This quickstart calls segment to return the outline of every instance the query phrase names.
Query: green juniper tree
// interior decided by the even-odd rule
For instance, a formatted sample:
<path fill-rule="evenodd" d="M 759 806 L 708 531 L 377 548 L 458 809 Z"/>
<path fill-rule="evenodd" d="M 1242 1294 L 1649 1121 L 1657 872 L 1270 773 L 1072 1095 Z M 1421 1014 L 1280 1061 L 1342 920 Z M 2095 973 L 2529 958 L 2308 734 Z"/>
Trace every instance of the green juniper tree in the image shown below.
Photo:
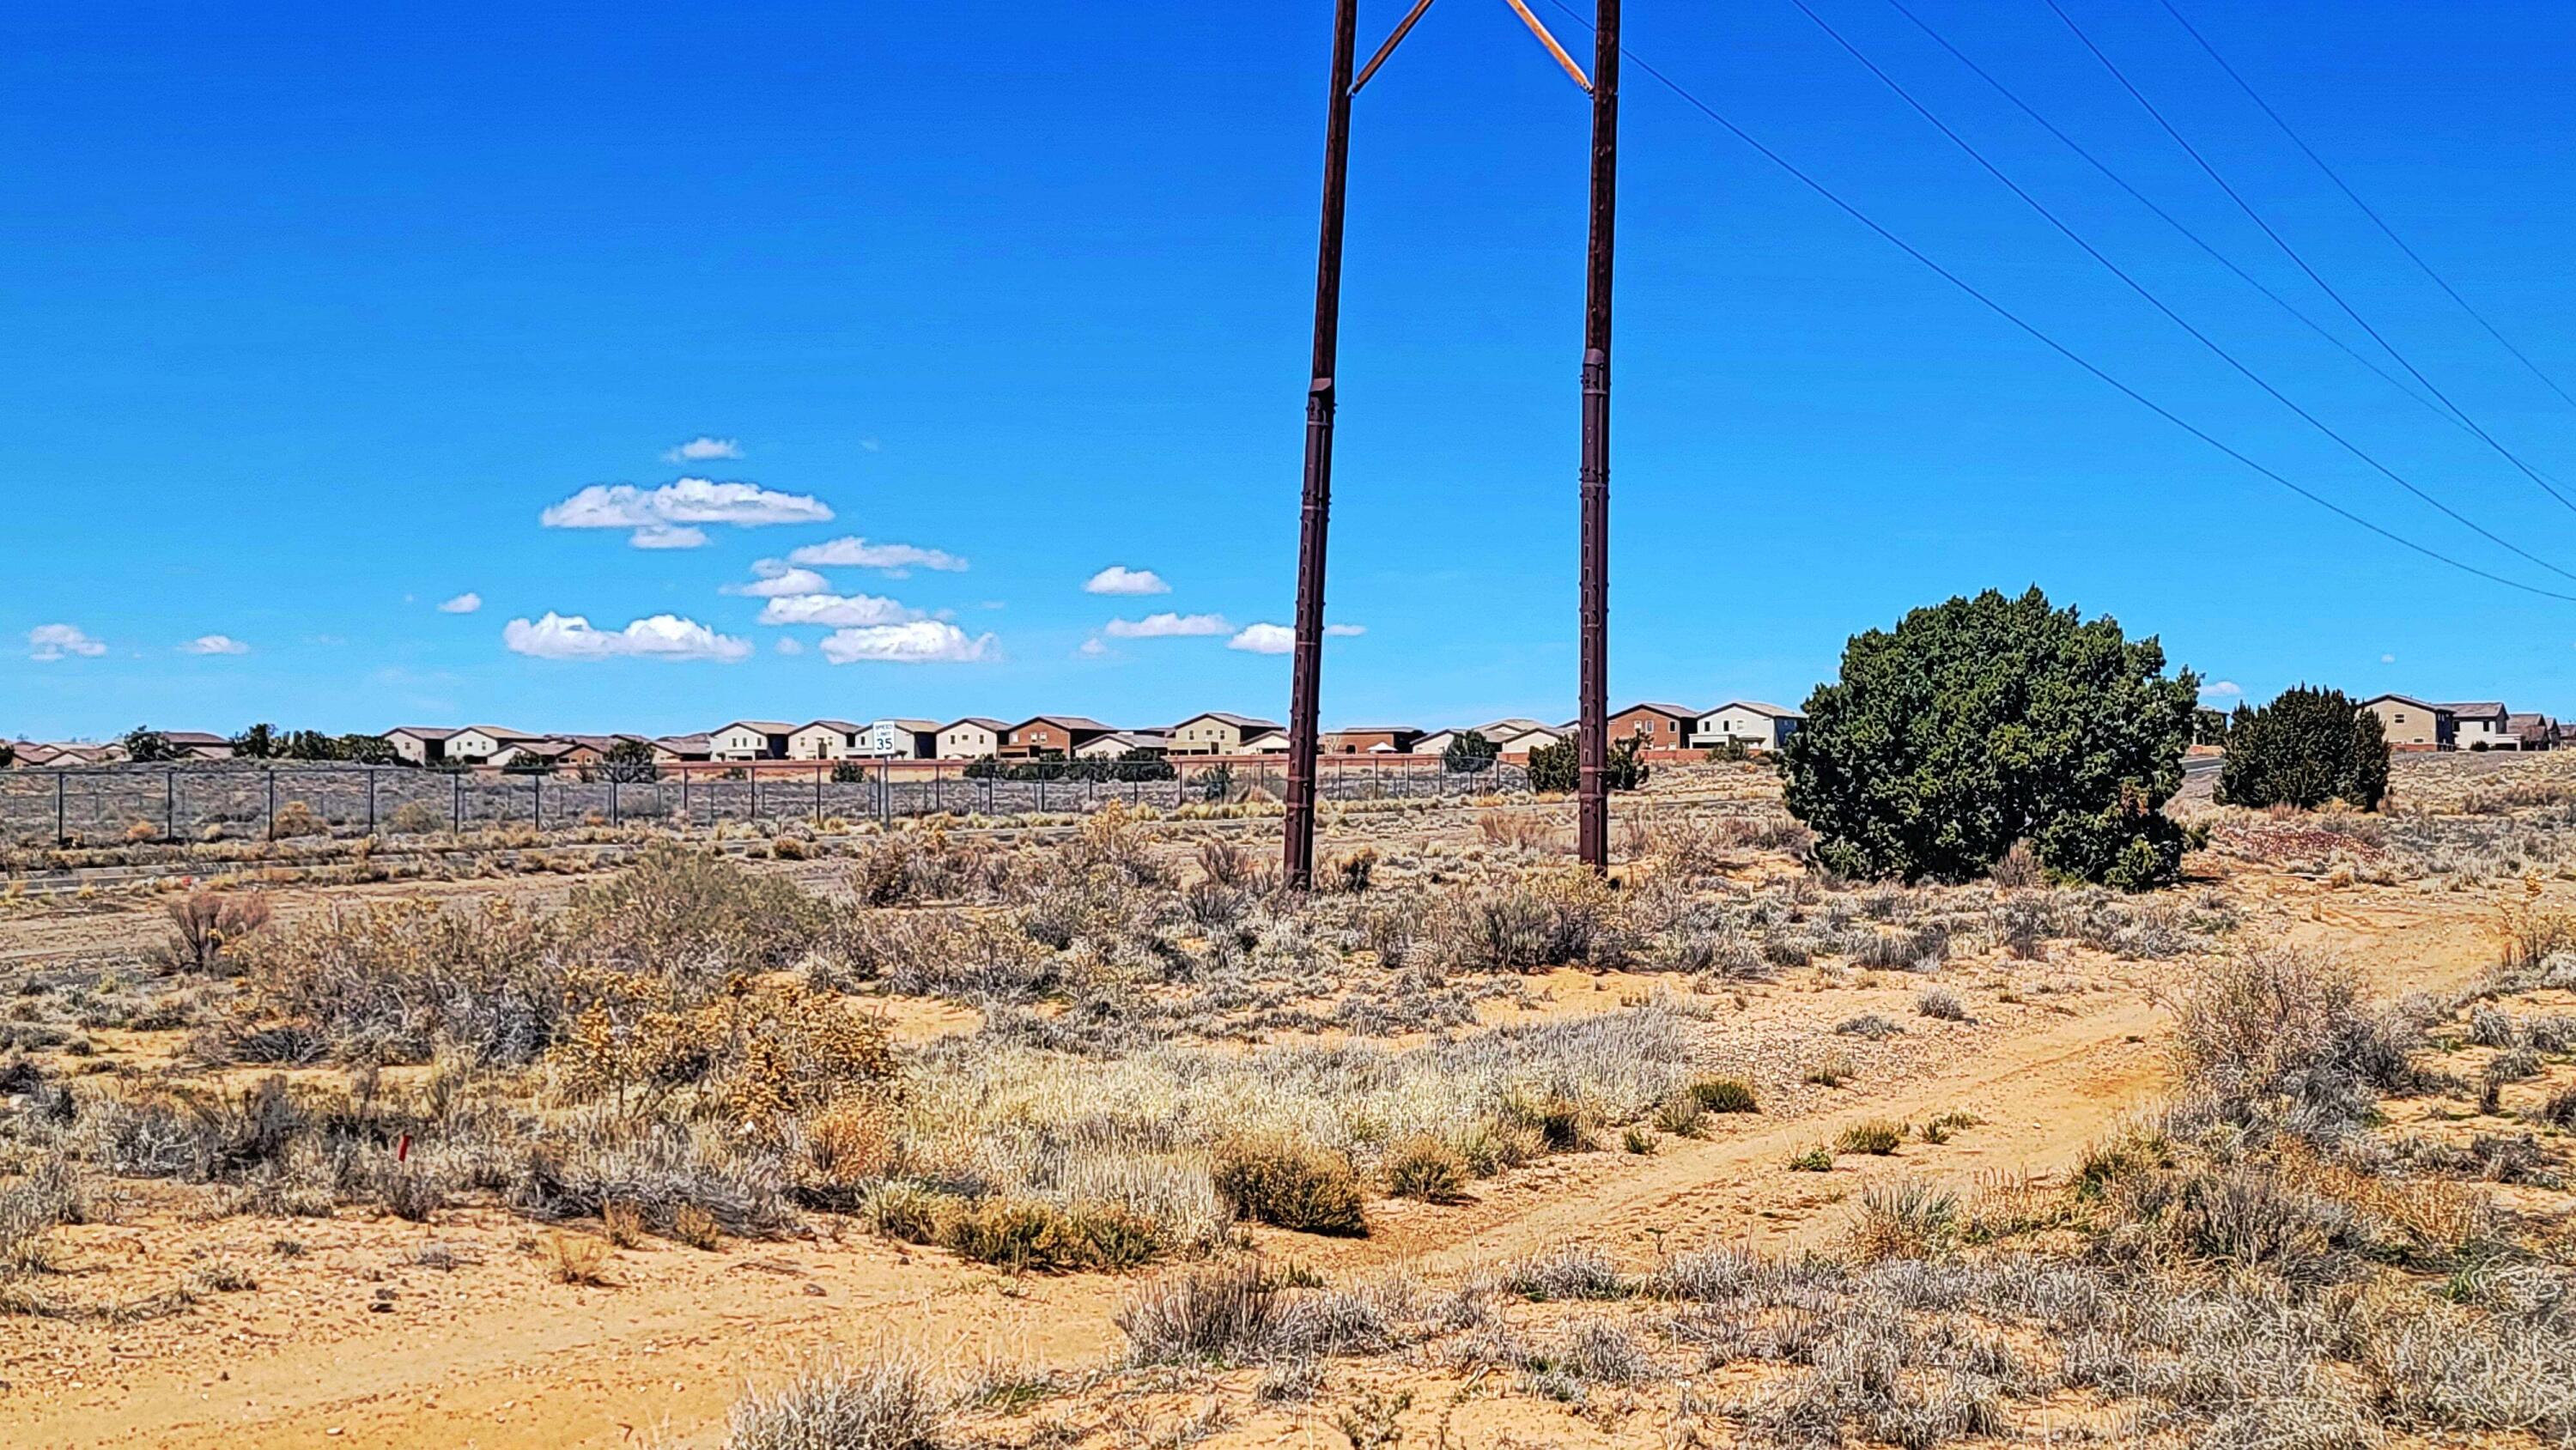
<path fill-rule="evenodd" d="M 2309 810 L 2334 799 L 2365 811 L 2377 809 L 2388 788 L 2389 749 L 2379 715 L 2361 708 L 2339 690 L 2300 686 L 2285 691 L 2268 705 L 2248 713 L 2230 733 L 2216 791 L 2220 803 L 2260 807 L 2284 804 Z"/>
<path fill-rule="evenodd" d="M 2198 680 L 2189 670 L 2169 678 L 2156 639 L 2129 640 L 2112 618 L 2085 621 L 2076 609 L 2057 610 L 2036 587 L 2013 599 L 1993 590 L 1911 612 L 1891 631 L 1871 630 L 1848 641 L 1838 679 L 1817 689 L 1806 703 L 1807 720 L 1782 749 L 1789 809 L 1818 834 L 1818 858 L 1835 870 L 1857 877 L 1960 881 L 1980 876 L 2019 839 L 2031 840 L 2043 865 L 2060 874 L 2134 890 L 2169 882 L 2177 873 L 2184 833 L 2161 809 L 2180 787 L 2183 752 L 2192 735 Z"/>

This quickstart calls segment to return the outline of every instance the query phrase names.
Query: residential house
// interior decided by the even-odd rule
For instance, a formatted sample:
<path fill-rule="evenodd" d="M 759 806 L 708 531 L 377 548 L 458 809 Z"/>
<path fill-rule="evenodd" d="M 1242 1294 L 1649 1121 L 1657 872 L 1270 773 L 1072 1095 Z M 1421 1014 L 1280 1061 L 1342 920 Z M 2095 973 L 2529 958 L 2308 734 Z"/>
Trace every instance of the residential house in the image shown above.
<path fill-rule="evenodd" d="M 1401 725 L 1381 725 L 1347 727 L 1324 733 L 1319 738 L 1318 749 L 1323 754 L 1407 753 L 1425 733 L 1417 727 Z"/>
<path fill-rule="evenodd" d="M 860 731 L 855 749 L 857 754 L 878 759 L 927 759 L 936 757 L 941 726 L 937 722 L 928 720 L 888 718 L 874 721 Z"/>
<path fill-rule="evenodd" d="M 711 758 L 720 761 L 749 761 L 783 759 L 787 757 L 789 737 L 795 733 L 797 726 L 778 721 L 738 720 L 717 728 L 709 737 Z"/>
<path fill-rule="evenodd" d="M 601 764 L 605 752 L 598 747 L 569 737 L 548 737 L 543 739 L 511 743 L 485 763 L 504 769 L 576 768 Z"/>
<path fill-rule="evenodd" d="M 1691 734 L 1697 729 L 1701 712 L 1678 705 L 1651 702 L 1633 705 L 1610 716 L 1606 723 L 1607 738 L 1614 743 L 1633 737 L 1641 737 L 1647 750 L 1673 750 L 1686 748 Z"/>
<path fill-rule="evenodd" d="M 1113 731 L 1112 727 L 1087 717 L 1071 716 L 1038 716 L 1010 727 L 1004 734 L 998 753 L 1007 756 L 1032 757 L 1051 752 L 1070 757 L 1081 745 Z"/>
<path fill-rule="evenodd" d="M 1094 738 L 1077 747 L 1073 752 L 1074 758 L 1114 760 L 1139 750 L 1159 755 L 1169 752 L 1173 736 L 1168 731 L 1148 729 L 1111 732 Z"/>
<path fill-rule="evenodd" d="M 824 719 L 811 722 L 790 733 L 784 757 L 799 760 L 839 760 L 858 753 L 857 744 L 866 727 L 849 721 Z"/>
<path fill-rule="evenodd" d="M 451 727 L 403 726 L 385 732 L 383 737 L 394 750 L 399 759 L 416 766 L 428 766 L 445 763 L 447 742 L 459 732 Z"/>
<path fill-rule="evenodd" d="M 183 760 L 219 760 L 232 758 L 235 752 L 229 737 L 205 732 L 183 731 L 164 732 L 164 737 Z"/>
<path fill-rule="evenodd" d="M 976 760 L 998 755 L 1004 736 L 1010 728 L 1007 723 L 990 717 L 963 717 L 941 728 L 936 736 L 936 758 L 950 760 Z"/>
<path fill-rule="evenodd" d="M 707 762 L 712 758 L 711 738 L 704 733 L 655 738 L 652 742 L 653 759 L 657 767 Z"/>
<path fill-rule="evenodd" d="M 1247 736 L 1239 745 L 1238 752 L 1247 755 L 1286 755 L 1289 751 L 1288 738 L 1283 730 L 1272 730 Z"/>
<path fill-rule="evenodd" d="M 2452 748 L 2475 751 L 2519 749 L 2519 739 L 2509 730 L 2510 713 L 2502 702 L 2491 701 L 2441 703 L 2436 707 L 2448 713 L 2454 722 Z"/>
<path fill-rule="evenodd" d="M 1535 721 L 1523 720 L 1496 721 L 1482 729 L 1504 755 L 1525 755 L 1533 750 L 1561 743 L 1570 734 Z"/>
<path fill-rule="evenodd" d="M 459 728 L 448 735 L 444 743 L 445 761 L 452 764 L 483 764 L 491 762 L 511 746 L 535 743 L 547 738 L 533 733 L 497 726 L 479 725 Z"/>
<path fill-rule="evenodd" d="M 2454 737 L 2454 722 L 2446 708 L 2392 692 L 2363 701 L 2358 708 L 2370 710 L 2381 718 L 2384 738 L 2393 750 L 2435 750 L 2451 748 Z"/>
<path fill-rule="evenodd" d="M 1735 700 L 1701 715 L 1695 724 L 1688 742 L 1695 747 L 1713 747 L 1737 741 L 1753 749 L 1769 750 L 1781 747 L 1805 719 L 1802 711 L 1760 701 Z"/>
<path fill-rule="evenodd" d="M 1193 716 L 1172 727 L 1169 733 L 1170 753 L 1177 755 L 1225 755 L 1238 753 L 1249 736 L 1281 730 L 1277 722 L 1232 713 L 1212 711 Z"/>
<path fill-rule="evenodd" d="M 2517 739 L 2519 748 L 2525 750 L 2544 750 L 2552 748 L 2557 742 L 2559 731 L 2557 723 L 2544 714 L 2533 712 L 2515 712 L 2508 717 L 2508 729 Z"/>

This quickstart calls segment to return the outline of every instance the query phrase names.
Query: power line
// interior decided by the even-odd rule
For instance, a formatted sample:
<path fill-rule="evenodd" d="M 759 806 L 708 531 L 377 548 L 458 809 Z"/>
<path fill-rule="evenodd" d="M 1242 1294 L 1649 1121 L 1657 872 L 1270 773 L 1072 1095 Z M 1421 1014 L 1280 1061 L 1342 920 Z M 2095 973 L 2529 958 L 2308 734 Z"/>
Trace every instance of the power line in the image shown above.
<path fill-rule="evenodd" d="M 2055 0 L 2043 1 L 2122 87 L 2256 226 L 2322 291 L 2415 379 L 2456 415 L 2483 442 L 2571 512 L 2576 512 L 2574 503 L 2501 443 L 2435 384 L 2314 268 L 2179 130 Z"/>
<path fill-rule="evenodd" d="M 2167 422 L 2266 479 L 2391 543 L 2464 573 L 2534 596 L 2576 603 L 2576 596 L 2494 573 L 2409 538 L 2336 503 L 2258 461 L 2192 423 L 2061 342 L 1910 243 L 1711 106 L 1624 44 L 1621 56 L 1681 100 L 1828 203 L 2021 332 Z M 1579 25 L 1585 22 L 1561 0 L 1548 0 L 1551 5 Z"/>
<path fill-rule="evenodd" d="M 2454 303 L 2527 370 L 2571 407 L 2576 407 L 2575 398 L 2509 339 L 2420 255 L 2340 176 L 2230 63 L 2170 0 L 2160 0 L 2166 10 L 2237 86 L 2330 181 L 2419 269 L 2443 291 Z"/>
<path fill-rule="evenodd" d="M 2466 516 L 2399 473 L 2287 395 L 2180 314 L 2001 169 L 1812 9 L 1806 0 L 1788 1 L 1907 105 L 2029 207 L 2136 294 L 2228 366 L 2351 455 L 2438 511 L 2502 548 L 2559 576 L 2576 581 L 2576 574 L 2525 549 Z"/>
<path fill-rule="evenodd" d="M 2438 419 L 2463 432 L 2473 432 L 2468 423 L 2431 400 L 2264 283 L 2141 190 L 1966 53 L 1901 0 L 1887 0 L 1892 7 L 1991 88 L 2164 223 L 2266 299 Z"/>

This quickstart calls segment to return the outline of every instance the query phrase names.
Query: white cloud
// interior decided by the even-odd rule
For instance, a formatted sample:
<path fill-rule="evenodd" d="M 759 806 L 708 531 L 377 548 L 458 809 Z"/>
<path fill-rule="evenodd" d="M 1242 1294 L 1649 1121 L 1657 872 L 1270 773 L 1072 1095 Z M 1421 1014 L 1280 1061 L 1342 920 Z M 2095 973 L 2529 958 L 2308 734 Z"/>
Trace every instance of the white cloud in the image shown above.
<path fill-rule="evenodd" d="M 180 646 L 181 651 L 197 655 L 243 655 L 250 652 L 250 647 L 245 643 L 219 633 L 202 635 Z"/>
<path fill-rule="evenodd" d="M 778 638 L 775 645 L 775 650 L 778 654 L 791 656 L 800 655 L 806 651 L 805 643 L 796 637 L 783 635 Z"/>
<path fill-rule="evenodd" d="M 1261 654 L 1283 654 L 1292 652 L 1295 646 L 1294 632 L 1289 627 L 1272 623 L 1256 623 L 1245 628 L 1228 641 L 1227 648 Z M 1363 625 L 1332 623 L 1324 627 L 1324 634 L 1329 637 L 1348 637 L 1362 635 L 1367 631 Z"/>
<path fill-rule="evenodd" d="M 741 527 L 830 521 L 834 512 L 817 498 L 768 490 L 753 484 L 685 477 L 651 490 L 627 484 L 591 485 L 540 513 L 546 527 L 587 529 L 620 528 L 635 530 L 629 542 L 640 548 L 694 548 L 705 541 L 704 533 L 690 525 L 727 524 Z"/>
<path fill-rule="evenodd" d="M 701 435 L 668 450 L 662 455 L 665 461 L 677 463 L 724 459 L 733 460 L 742 458 L 745 454 L 738 440 Z"/>
<path fill-rule="evenodd" d="M 629 537 L 630 546 L 638 549 L 657 550 L 695 549 L 707 543 L 707 536 L 701 529 L 691 526 L 677 526 L 656 524 L 639 528 Z"/>
<path fill-rule="evenodd" d="M 2244 694 L 2242 687 L 2235 682 L 2228 680 L 2218 680 L 2205 685 L 2200 692 L 2204 696 L 2227 697 L 2238 697 Z"/>
<path fill-rule="evenodd" d="M 1295 644 L 1293 631 L 1287 627 L 1273 623 L 1256 623 L 1246 627 L 1229 640 L 1227 648 L 1261 654 L 1284 654 L 1292 651 Z"/>
<path fill-rule="evenodd" d="M 1212 636 L 1226 633 L 1233 627 L 1219 614 L 1183 615 L 1171 612 L 1161 612 L 1137 620 L 1111 619 L 1102 630 L 1108 637 L 1129 639 Z"/>
<path fill-rule="evenodd" d="M 2381 663 L 2386 664 L 2395 663 L 2397 658 L 2394 653 L 2384 653 L 2381 657 Z"/>
<path fill-rule="evenodd" d="M 929 662 L 972 662 L 987 659 L 996 643 L 992 633 L 971 637 L 955 625 L 941 621 L 922 621 L 837 630 L 821 642 L 823 656 L 834 665 L 862 662 L 922 663 Z"/>
<path fill-rule="evenodd" d="M 94 657 L 105 654 L 108 646 L 92 638 L 77 626 L 57 623 L 38 626 L 27 633 L 30 658 L 39 661 L 57 661 L 69 656 Z"/>
<path fill-rule="evenodd" d="M 484 602 L 478 592 L 467 591 L 446 600 L 437 606 L 440 612 L 451 614 L 469 614 L 480 610 Z"/>
<path fill-rule="evenodd" d="M 768 625 L 872 626 L 904 623 L 922 618 L 921 612 L 888 597 L 863 595 L 843 596 L 826 593 L 772 597 L 764 607 L 758 622 Z"/>
<path fill-rule="evenodd" d="M 737 661 L 750 655 L 753 646 L 741 639 L 722 635 L 697 622 L 665 613 L 636 620 L 616 631 L 596 630 L 584 617 L 548 613 L 538 620 L 514 619 L 504 628 L 503 641 L 512 652 L 548 659 L 590 659 L 636 657 L 675 660 Z"/>
<path fill-rule="evenodd" d="M 962 571 L 968 568 L 967 560 L 940 550 L 899 543 L 870 543 L 861 537 L 851 536 L 793 549 L 788 556 L 789 564 L 822 567 L 855 567 L 882 570 L 899 576 L 914 567 L 942 571 Z"/>
<path fill-rule="evenodd" d="M 1085 592 L 1098 595 L 1156 595 L 1170 592 L 1170 586 L 1154 571 L 1129 569 L 1125 566 L 1109 566 L 1094 575 L 1083 585 Z"/>
<path fill-rule="evenodd" d="M 770 598 L 787 595 L 829 594 L 831 586 L 824 576 L 811 570 L 792 566 L 779 559 L 761 559 L 751 565 L 755 580 L 744 584 L 729 584 L 722 587 L 723 593 L 761 598 Z"/>
<path fill-rule="evenodd" d="M 1108 655 L 1111 651 L 1101 638 L 1094 636 L 1086 639 L 1077 651 L 1078 655 L 1088 658 L 1096 658 Z"/>

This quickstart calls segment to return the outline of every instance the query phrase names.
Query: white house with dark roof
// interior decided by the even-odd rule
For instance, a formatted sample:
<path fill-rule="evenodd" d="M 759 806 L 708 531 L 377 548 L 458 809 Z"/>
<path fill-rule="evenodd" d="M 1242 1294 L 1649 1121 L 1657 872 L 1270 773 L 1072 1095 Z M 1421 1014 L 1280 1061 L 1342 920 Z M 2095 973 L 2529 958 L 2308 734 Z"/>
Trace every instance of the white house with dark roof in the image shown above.
<path fill-rule="evenodd" d="M 779 721 L 737 720 L 709 733 L 711 759 L 723 761 L 748 761 L 786 758 L 789 739 L 799 727 Z"/>
<path fill-rule="evenodd" d="M 1751 749 L 1772 750 L 1784 744 L 1806 718 L 1801 711 L 1761 701 L 1736 699 L 1702 714 L 1694 724 L 1689 743 L 1695 747 L 1713 747 L 1737 741 Z"/>
<path fill-rule="evenodd" d="M 869 758 L 910 760 L 936 758 L 941 728 L 937 721 L 905 718 L 887 718 L 874 721 L 859 730 L 854 747 L 855 753 Z"/>
<path fill-rule="evenodd" d="M 2509 711 L 2502 702 L 2495 701 L 2440 702 L 2435 707 L 2448 714 L 2453 722 L 2453 748 L 2474 751 L 2519 749 L 2522 741 L 2511 729 Z"/>
<path fill-rule="evenodd" d="M 800 760 L 840 760 L 857 753 L 856 744 L 865 727 L 845 720 L 818 719 L 798 728 L 787 737 L 786 758 Z"/>
<path fill-rule="evenodd" d="M 1010 727 L 1009 723 L 992 717 L 963 717 L 939 728 L 936 738 L 936 758 L 946 760 L 977 760 L 998 755 L 1003 740 Z"/>
<path fill-rule="evenodd" d="M 1248 738 L 1281 729 L 1279 722 L 1222 711 L 1208 711 L 1181 721 L 1168 732 L 1170 753 L 1177 755 L 1222 755 L 1239 753 Z"/>

